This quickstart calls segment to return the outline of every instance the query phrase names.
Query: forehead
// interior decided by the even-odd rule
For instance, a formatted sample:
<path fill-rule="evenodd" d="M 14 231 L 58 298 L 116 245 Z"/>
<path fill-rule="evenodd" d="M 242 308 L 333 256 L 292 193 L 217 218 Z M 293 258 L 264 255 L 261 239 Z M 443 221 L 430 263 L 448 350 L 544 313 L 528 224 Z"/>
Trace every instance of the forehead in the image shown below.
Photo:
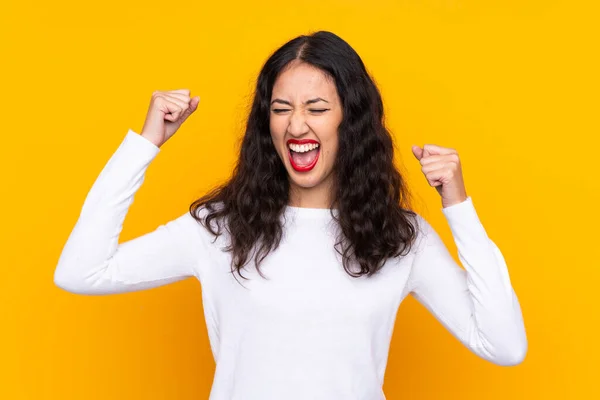
<path fill-rule="evenodd" d="M 325 98 L 329 101 L 333 101 L 337 93 L 333 79 L 329 77 L 326 73 L 317 68 L 304 63 L 294 63 L 282 71 L 275 81 L 273 89 L 273 97 L 281 97 L 283 96 L 302 99 L 306 97 L 312 97 L 319 96 Z"/>

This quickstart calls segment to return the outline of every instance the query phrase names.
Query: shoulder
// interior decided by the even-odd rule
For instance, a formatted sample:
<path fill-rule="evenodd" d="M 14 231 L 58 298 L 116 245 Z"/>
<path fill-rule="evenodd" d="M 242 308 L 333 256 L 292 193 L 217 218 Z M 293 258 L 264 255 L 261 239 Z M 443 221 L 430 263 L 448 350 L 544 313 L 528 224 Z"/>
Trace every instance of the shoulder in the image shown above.
<path fill-rule="evenodd" d="M 216 232 L 222 233 L 226 230 L 222 218 L 210 218 L 214 213 L 223 209 L 223 202 L 216 202 L 208 205 L 206 204 L 195 207 L 191 207 L 183 218 L 185 218 L 190 226 L 193 226 L 197 233 L 203 236 L 207 236 L 213 238 L 214 240 Z"/>
<path fill-rule="evenodd" d="M 417 255 L 424 251 L 427 245 L 431 243 L 432 237 L 435 241 L 436 232 L 434 228 L 428 220 L 421 213 L 414 212 L 414 215 L 410 215 L 409 220 L 411 224 L 415 230 L 415 241 L 411 252 Z"/>

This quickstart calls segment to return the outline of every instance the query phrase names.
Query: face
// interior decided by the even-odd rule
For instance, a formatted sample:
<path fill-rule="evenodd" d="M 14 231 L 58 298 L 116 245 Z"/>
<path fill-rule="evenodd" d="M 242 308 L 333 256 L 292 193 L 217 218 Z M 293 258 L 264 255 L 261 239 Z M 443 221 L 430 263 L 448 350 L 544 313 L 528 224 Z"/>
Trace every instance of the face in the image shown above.
<path fill-rule="evenodd" d="M 333 80 L 320 70 L 304 63 L 294 61 L 277 78 L 272 91 L 270 111 L 270 132 L 275 147 L 288 173 L 290 184 L 290 204 L 300 206 L 326 208 L 330 199 L 333 180 L 333 168 L 338 146 L 338 127 L 342 119 L 342 106 Z"/>

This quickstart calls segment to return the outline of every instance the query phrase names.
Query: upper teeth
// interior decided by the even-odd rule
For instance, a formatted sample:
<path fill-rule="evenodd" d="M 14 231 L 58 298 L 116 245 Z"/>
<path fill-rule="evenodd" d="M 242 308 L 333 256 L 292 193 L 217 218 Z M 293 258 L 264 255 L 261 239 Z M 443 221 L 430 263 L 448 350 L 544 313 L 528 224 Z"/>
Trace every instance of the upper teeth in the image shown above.
<path fill-rule="evenodd" d="M 306 152 L 314 149 L 320 146 L 318 143 L 314 143 L 301 145 L 295 144 L 290 143 L 289 146 L 290 149 L 295 152 Z"/>

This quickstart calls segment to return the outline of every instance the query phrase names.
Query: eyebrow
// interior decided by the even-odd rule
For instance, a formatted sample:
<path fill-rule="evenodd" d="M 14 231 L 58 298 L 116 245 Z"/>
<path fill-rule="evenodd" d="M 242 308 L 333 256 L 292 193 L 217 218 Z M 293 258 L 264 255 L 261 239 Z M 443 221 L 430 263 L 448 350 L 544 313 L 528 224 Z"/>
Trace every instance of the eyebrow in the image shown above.
<path fill-rule="evenodd" d="M 320 101 L 323 101 L 327 103 L 329 102 L 319 97 L 316 98 L 308 100 L 304 103 L 306 105 L 316 103 Z M 287 105 L 291 106 L 293 105 L 289 102 L 288 101 L 277 98 L 272 101 L 271 104 L 276 103 L 286 104 Z"/>

